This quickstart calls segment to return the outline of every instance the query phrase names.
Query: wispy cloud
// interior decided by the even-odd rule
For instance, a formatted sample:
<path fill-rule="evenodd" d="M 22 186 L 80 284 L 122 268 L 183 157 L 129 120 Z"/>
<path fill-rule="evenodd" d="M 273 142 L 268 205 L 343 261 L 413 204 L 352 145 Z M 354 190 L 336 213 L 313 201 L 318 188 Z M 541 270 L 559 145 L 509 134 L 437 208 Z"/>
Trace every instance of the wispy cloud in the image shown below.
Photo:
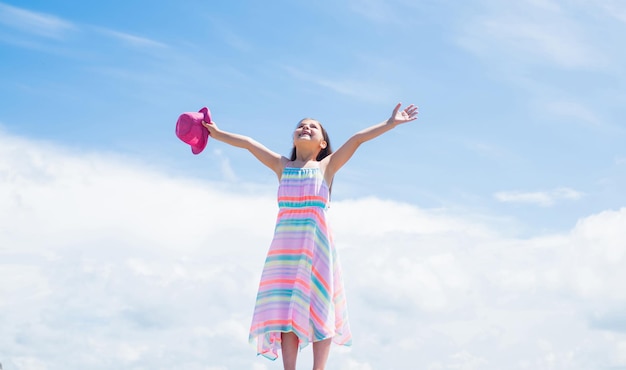
<path fill-rule="evenodd" d="M 593 111 L 583 104 L 577 102 L 560 100 L 562 101 L 545 102 L 544 107 L 549 113 L 568 119 L 573 122 L 580 122 L 586 125 L 597 127 L 602 125 L 602 121 Z"/>
<path fill-rule="evenodd" d="M 586 2 L 593 6 L 597 6 L 604 10 L 606 15 L 614 18 L 626 23 L 626 3 L 621 0 L 615 0 L 593 1 L 594 0 Z"/>
<path fill-rule="evenodd" d="M 504 59 L 514 63 L 545 64 L 568 68 L 587 68 L 600 66 L 606 64 L 606 58 L 601 51 L 594 47 L 593 43 L 586 40 L 585 31 L 577 24 L 575 16 L 568 14 L 557 2 L 535 1 L 528 0 L 509 4 L 502 8 L 503 3 L 493 4 L 487 1 L 485 5 L 488 9 L 487 15 L 477 16 L 463 28 L 464 33 L 459 38 L 459 43 L 470 51 L 487 58 L 494 58 L 500 61 Z"/>
<path fill-rule="evenodd" d="M 409 30 L 413 24 L 422 12 L 424 7 L 429 7 L 428 2 L 416 2 L 412 0 L 348 0 L 347 4 L 351 12 L 367 21 L 381 25 L 389 25 L 396 29 L 402 29 Z"/>
<path fill-rule="evenodd" d="M 112 37 L 128 45 L 133 47 L 144 48 L 166 48 L 169 46 L 164 43 L 147 38 L 131 34 L 109 29 L 100 27 L 93 28 L 98 32 L 107 36 Z"/>
<path fill-rule="evenodd" d="M 349 80 L 345 79 L 341 80 L 318 76 L 304 72 L 292 66 L 282 66 L 283 69 L 293 77 L 303 81 L 311 83 L 332 91 L 339 94 L 353 97 L 364 101 L 377 102 L 388 100 L 387 96 L 391 95 L 391 91 L 381 86 L 359 80 Z"/>
<path fill-rule="evenodd" d="M 220 149 L 214 149 L 213 152 L 219 160 L 220 164 L 220 168 L 222 176 L 225 180 L 229 182 L 233 182 L 237 181 L 237 176 L 234 170 L 231 165 L 228 157 L 226 157 Z"/>
<path fill-rule="evenodd" d="M 53 15 L 36 12 L 13 6 L 2 3 L 0 3 L 0 23 L 12 28 L 19 30 L 25 33 L 32 34 L 48 38 L 59 39 L 63 38 L 71 31 L 77 28 L 73 23 Z"/>
<path fill-rule="evenodd" d="M 564 200 L 579 200 L 584 194 L 569 188 L 559 188 L 551 191 L 528 192 L 518 191 L 503 191 L 495 193 L 494 197 L 499 201 L 507 203 L 525 203 L 534 204 L 545 207 L 554 205 L 557 201 Z"/>
<path fill-rule="evenodd" d="M 499 159 L 506 158 L 512 156 L 505 149 L 496 145 L 492 143 L 481 141 L 465 141 L 464 144 L 468 149 L 482 156 L 493 159 Z"/>
<path fill-rule="evenodd" d="M 389 22 L 396 19 L 395 9 L 390 1 L 372 0 L 360 0 L 362 1 L 353 0 L 349 2 L 350 8 L 353 12 L 358 14 L 371 21 L 385 23 Z"/>
<path fill-rule="evenodd" d="M 215 16 L 207 15 L 208 22 L 212 27 L 212 32 L 220 36 L 225 43 L 229 45 L 234 49 L 243 52 L 249 52 L 254 49 L 250 42 L 244 38 L 234 29 L 233 29 L 231 24 L 220 18 Z"/>
<path fill-rule="evenodd" d="M 0 24 L 16 29 L 25 34 L 35 35 L 47 38 L 62 40 L 71 32 L 82 30 L 91 30 L 115 39 L 129 46 L 137 48 L 165 48 L 169 45 L 148 38 L 102 27 L 84 25 L 80 25 L 50 14 L 36 12 L 0 3 Z M 27 44 L 24 40 L 21 44 Z"/>

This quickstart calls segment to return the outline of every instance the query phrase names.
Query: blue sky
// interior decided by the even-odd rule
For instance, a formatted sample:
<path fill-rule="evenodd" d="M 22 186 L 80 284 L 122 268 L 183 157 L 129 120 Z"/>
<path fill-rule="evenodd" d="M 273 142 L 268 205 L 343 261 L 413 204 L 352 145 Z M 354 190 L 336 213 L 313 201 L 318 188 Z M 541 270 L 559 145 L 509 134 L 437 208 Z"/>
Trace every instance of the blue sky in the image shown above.
<path fill-rule="evenodd" d="M 357 130 L 385 119 L 397 100 L 421 106 L 420 120 L 368 145 L 338 179 L 349 185 L 336 187 L 336 197 L 374 194 L 433 207 L 443 206 L 484 211 L 488 216 L 511 218 L 532 230 L 557 230 L 571 226 L 582 215 L 624 205 L 624 125 L 624 51 L 617 47 L 623 30 L 623 12 L 618 2 L 527 2 L 505 5 L 490 1 L 456 2 L 275 2 L 264 4 L 251 2 L 211 5 L 201 2 L 167 3 L 156 8 L 141 2 L 85 6 L 61 1 L 2 5 L 2 124 L 9 133 L 44 139 L 87 150 L 106 150 L 136 156 L 168 169 L 180 169 L 204 178 L 218 178 L 210 149 L 220 149 L 240 181 L 274 181 L 247 154 L 213 144 L 202 159 L 188 158 L 180 143 L 172 139 L 172 123 L 179 113 L 209 105 L 217 122 L 227 129 L 251 135 L 278 152 L 289 153 L 289 134 L 296 120 L 309 115 L 319 119 L 327 126 L 336 147 Z"/>
<path fill-rule="evenodd" d="M 357 369 L 400 368 L 417 357 L 421 368 L 626 368 L 625 297 L 623 290 L 626 237 L 626 48 L 621 47 L 626 30 L 626 4 L 618 0 L 428 1 L 244 1 L 100 2 L 42 1 L 0 2 L 0 204 L 4 209 L 0 234 L 0 267 L 5 278 L 0 291 L 0 332 L 11 334 L 0 340 L 0 362 L 8 369 L 111 368 L 103 358 L 108 351 L 127 368 L 154 367 L 157 352 L 168 365 L 186 363 L 189 369 L 272 369 L 279 365 L 258 360 L 244 342 L 255 288 L 275 216 L 275 176 L 247 153 L 212 140 L 198 157 L 173 135 L 178 114 L 208 106 L 221 128 L 253 137 L 279 153 L 289 154 L 291 132 L 300 118 L 313 117 L 325 124 L 335 148 L 356 131 L 386 119 L 397 101 L 420 106 L 419 118 L 363 146 L 335 179 L 333 195 L 338 248 L 346 262 L 348 292 L 352 294 L 356 348 L 333 352 L 332 365 Z M 67 368 L 60 359 L 78 345 L 86 354 Z M 57 325 L 66 326 L 78 339 L 54 345 L 44 339 L 64 337 Z M 107 327 L 129 334 L 120 344 Z M 412 351 L 416 357 L 390 355 L 400 348 Z M 414 326 L 417 334 L 407 336 L 400 329 Z M 578 342 L 572 337 L 594 338 L 596 343 Z M 185 334 L 191 343 L 172 339 Z M 163 294 L 177 297 L 164 304 Z M 203 321 L 209 311 L 216 320 Z M 43 231 L 32 234 L 33 223 Z"/>

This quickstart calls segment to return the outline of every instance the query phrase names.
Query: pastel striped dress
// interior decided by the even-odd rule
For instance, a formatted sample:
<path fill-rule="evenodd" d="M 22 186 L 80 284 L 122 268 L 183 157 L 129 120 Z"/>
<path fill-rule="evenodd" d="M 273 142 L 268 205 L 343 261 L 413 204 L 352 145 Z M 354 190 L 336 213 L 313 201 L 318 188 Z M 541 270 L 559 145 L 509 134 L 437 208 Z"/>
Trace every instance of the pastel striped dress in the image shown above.
<path fill-rule="evenodd" d="M 346 303 L 340 265 L 326 219 L 326 214 L 329 202 L 329 189 L 319 168 L 302 168 L 286 167 L 282 174 L 278 190 L 278 202 L 279 208 L 273 241 L 270 246 L 261 277 L 249 337 L 250 342 L 257 341 L 257 353 L 273 360 L 277 358 L 281 343 L 281 332 L 293 332 L 298 336 L 300 349 L 312 342 L 333 338 L 333 342 L 343 345 L 351 345 L 351 334 L 348 321 Z"/>

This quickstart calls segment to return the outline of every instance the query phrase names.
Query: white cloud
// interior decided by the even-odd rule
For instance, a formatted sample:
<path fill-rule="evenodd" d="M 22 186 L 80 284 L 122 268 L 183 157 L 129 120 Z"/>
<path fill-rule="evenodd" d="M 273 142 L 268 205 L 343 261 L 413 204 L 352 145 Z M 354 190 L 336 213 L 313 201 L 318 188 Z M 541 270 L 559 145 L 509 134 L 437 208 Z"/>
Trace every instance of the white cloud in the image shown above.
<path fill-rule="evenodd" d="M 219 149 L 214 149 L 213 152 L 216 157 L 219 158 L 220 164 L 220 169 L 224 180 L 228 181 L 233 182 L 237 181 L 237 177 L 235 172 L 230 163 L 228 157 L 224 156 L 222 151 Z"/>
<path fill-rule="evenodd" d="M 534 204 L 545 207 L 551 206 L 561 200 L 579 200 L 584 194 L 578 191 L 568 188 L 558 188 L 551 191 L 526 192 L 520 191 L 503 191 L 495 193 L 494 196 L 497 200 L 507 203 L 525 203 Z"/>
<path fill-rule="evenodd" d="M 588 125 L 597 127 L 601 125 L 602 121 L 593 111 L 582 104 L 569 101 L 551 101 L 553 102 L 544 103 L 545 108 L 548 112 L 568 119 L 568 121 L 581 122 Z"/>
<path fill-rule="evenodd" d="M 339 79 L 321 77 L 317 75 L 304 72 L 296 68 L 289 66 L 283 66 L 282 68 L 293 77 L 303 81 L 312 83 L 339 94 L 353 97 L 364 101 L 377 102 L 388 100 L 386 97 L 391 95 L 390 90 L 386 89 L 379 84 L 370 83 L 362 80 L 350 80 L 345 78 Z"/>
<path fill-rule="evenodd" d="M 107 36 L 109 36 L 121 41 L 126 44 L 130 46 L 144 48 L 158 48 L 160 49 L 169 47 L 166 44 L 144 37 L 139 36 L 127 33 L 100 27 L 93 28 L 98 32 L 99 32 Z"/>
<path fill-rule="evenodd" d="M 619 366 L 626 366 L 626 341 L 623 341 L 616 344 L 615 349 L 614 359 L 616 364 Z"/>
<path fill-rule="evenodd" d="M 605 0 L 600 2 L 594 1 L 588 1 L 589 4 L 593 6 L 597 6 L 604 10 L 607 15 L 616 19 L 622 22 L 626 23 L 626 5 L 623 1 L 619 0 Z"/>
<path fill-rule="evenodd" d="M 606 56 L 587 39 L 584 29 L 575 21 L 576 17 L 572 15 L 557 2 L 528 0 L 514 3 L 497 3 L 485 0 L 486 14 L 472 19 L 463 29 L 463 33 L 459 38 L 459 43 L 464 47 L 481 56 L 499 61 L 504 60 L 515 63 L 545 64 L 568 68 L 588 68 L 606 65 Z"/>
<path fill-rule="evenodd" d="M 12 6 L 6 4 L 0 3 L 0 23 L 19 30 L 23 32 L 45 37 L 56 39 L 61 39 L 70 31 L 76 28 L 74 24 L 53 15 L 30 11 L 25 9 Z"/>
<path fill-rule="evenodd" d="M 371 21 L 385 23 L 390 23 L 397 19 L 397 15 L 392 5 L 390 5 L 389 1 L 373 0 L 362 0 L 360 1 L 350 1 L 349 4 L 352 11 Z"/>
<path fill-rule="evenodd" d="M 173 177 L 131 159 L 93 153 L 76 153 L 51 145 L 0 133 L 0 276 L 4 276 L 0 288 L 0 346 L 8 357 L 0 359 L 6 369 L 105 369 L 114 368 L 267 369 L 281 365 L 256 357 L 246 338 L 260 270 L 271 236 L 276 209 L 273 192 L 242 190 L 233 185 Z M 441 210 L 425 210 L 410 204 L 367 198 L 334 202 L 330 211 L 345 278 L 355 345 L 350 349 L 333 347 L 328 368 L 368 369 L 395 368 L 453 369 L 552 368 L 582 369 L 624 366 L 626 292 L 622 286 L 626 278 L 626 208 L 601 212 L 582 219 L 567 232 L 520 239 L 503 234 L 491 226 Z M 300 356 L 305 369 L 311 361 L 310 345 Z M 577 192 L 561 191 L 561 197 L 576 197 Z"/>
<path fill-rule="evenodd" d="M 69 32 L 79 30 L 79 25 L 51 14 L 36 12 L 0 3 L 0 23 L 24 33 L 58 40 L 65 39 Z M 130 46 L 137 48 L 156 48 L 160 49 L 169 47 L 166 44 L 144 37 L 101 27 L 90 27 L 94 30 L 99 33 L 116 39 Z"/>
<path fill-rule="evenodd" d="M 222 40 L 236 50 L 243 52 L 249 52 L 253 50 L 253 47 L 250 42 L 240 35 L 230 22 L 219 17 L 213 16 L 210 13 L 205 15 L 207 18 L 208 24 L 212 27 L 211 31 L 215 34 L 221 36 Z"/>

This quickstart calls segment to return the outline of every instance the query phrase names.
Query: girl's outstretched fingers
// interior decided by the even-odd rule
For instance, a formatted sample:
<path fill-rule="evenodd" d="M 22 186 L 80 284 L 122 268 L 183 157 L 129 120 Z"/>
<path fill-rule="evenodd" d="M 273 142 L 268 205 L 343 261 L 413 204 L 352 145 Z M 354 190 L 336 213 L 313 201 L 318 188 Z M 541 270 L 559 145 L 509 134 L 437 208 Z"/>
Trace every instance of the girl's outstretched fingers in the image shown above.
<path fill-rule="evenodd" d="M 404 111 L 410 120 L 414 120 L 417 119 L 418 111 L 418 107 L 412 104 L 405 108 Z"/>
<path fill-rule="evenodd" d="M 392 120 L 394 124 L 399 124 L 408 122 L 417 119 L 418 107 L 413 104 L 410 105 L 404 109 L 400 111 L 401 103 L 398 103 L 393 111 L 391 120 Z"/>

